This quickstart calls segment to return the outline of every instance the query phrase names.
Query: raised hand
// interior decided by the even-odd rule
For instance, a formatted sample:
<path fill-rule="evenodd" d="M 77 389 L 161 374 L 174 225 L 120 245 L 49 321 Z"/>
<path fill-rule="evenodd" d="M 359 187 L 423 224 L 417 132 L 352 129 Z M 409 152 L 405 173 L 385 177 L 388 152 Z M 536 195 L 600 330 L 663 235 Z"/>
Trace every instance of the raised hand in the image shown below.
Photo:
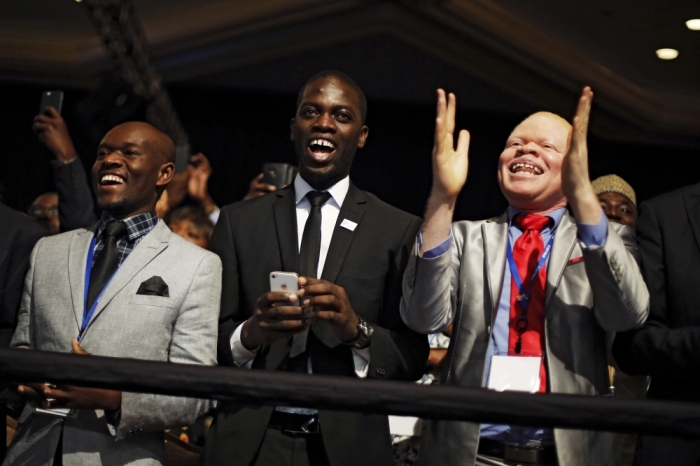
<path fill-rule="evenodd" d="M 456 151 L 454 147 L 454 140 L 456 105 L 456 97 L 451 92 L 446 99 L 444 90 L 438 88 L 438 104 L 435 131 L 435 138 L 433 152 L 433 196 L 439 196 L 447 200 L 452 200 L 456 198 L 466 181 L 468 170 L 468 152 L 470 137 L 469 132 L 465 130 L 460 131 Z"/>
<path fill-rule="evenodd" d="M 261 173 L 250 182 L 249 186 L 249 190 L 243 199 L 246 200 L 261 196 L 267 194 L 267 193 L 276 191 L 276 186 L 268 184 L 262 182 L 264 175 L 265 174 Z"/>
<path fill-rule="evenodd" d="M 454 147 L 454 139 L 456 104 L 456 97 L 451 93 L 447 98 L 443 89 L 438 89 L 438 102 L 434 144 L 432 160 L 433 170 L 433 185 L 426 211 L 422 232 L 423 243 L 421 252 L 431 249 L 445 241 L 449 237 L 451 224 L 457 197 L 466 181 L 468 170 L 468 153 L 470 138 L 469 132 L 465 130 L 460 131 L 456 151 Z"/>
<path fill-rule="evenodd" d="M 588 168 L 588 158 L 587 137 L 593 94 L 591 88 L 587 86 L 583 89 L 573 121 L 573 126 L 570 136 L 569 146 L 562 164 L 562 190 L 570 205 L 575 218 L 581 223 L 590 224 L 598 224 L 602 211 L 600 205 L 591 185 Z"/>
<path fill-rule="evenodd" d="M 187 189 L 190 197 L 196 200 L 205 211 L 210 212 L 217 207 L 210 195 L 208 191 L 208 181 L 212 173 L 212 167 L 207 157 L 201 152 L 191 156 L 188 167 L 189 177 Z"/>
<path fill-rule="evenodd" d="M 42 113 L 34 118 L 33 130 L 36 132 L 40 141 L 45 144 L 50 151 L 54 154 L 59 161 L 67 162 L 73 160 L 77 155 L 68 131 L 67 125 L 61 115 L 54 107 L 47 106 Z"/>

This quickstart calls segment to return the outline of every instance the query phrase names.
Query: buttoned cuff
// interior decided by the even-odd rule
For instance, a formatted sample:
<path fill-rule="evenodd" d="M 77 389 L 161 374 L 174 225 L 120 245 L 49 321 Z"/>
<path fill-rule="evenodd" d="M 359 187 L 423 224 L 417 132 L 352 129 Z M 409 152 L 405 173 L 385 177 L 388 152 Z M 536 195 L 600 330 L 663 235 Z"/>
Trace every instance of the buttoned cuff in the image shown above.
<path fill-rule="evenodd" d="M 607 238 L 608 226 L 608 219 L 601 210 L 601 217 L 597 225 L 593 225 L 576 222 L 579 240 L 583 243 L 585 247 L 598 246 L 604 246 Z"/>
<path fill-rule="evenodd" d="M 231 343 L 232 355 L 235 363 L 238 367 L 245 368 L 251 368 L 254 359 L 257 353 L 258 348 L 252 351 L 247 349 L 241 342 L 241 332 L 243 324 L 241 324 L 234 331 L 231 338 Z"/>
<path fill-rule="evenodd" d="M 367 348 L 357 349 L 352 349 L 354 366 L 356 375 L 360 378 L 366 378 L 368 374 L 369 365 L 370 359 L 370 350 L 368 346 Z"/>
<path fill-rule="evenodd" d="M 433 259 L 441 256 L 446 253 L 450 249 L 452 241 L 452 236 L 451 232 L 447 239 L 435 247 L 423 252 L 422 257 L 426 259 Z M 417 239 L 420 250 L 422 248 L 423 244 L 422 232 L 419 232 Z"/>

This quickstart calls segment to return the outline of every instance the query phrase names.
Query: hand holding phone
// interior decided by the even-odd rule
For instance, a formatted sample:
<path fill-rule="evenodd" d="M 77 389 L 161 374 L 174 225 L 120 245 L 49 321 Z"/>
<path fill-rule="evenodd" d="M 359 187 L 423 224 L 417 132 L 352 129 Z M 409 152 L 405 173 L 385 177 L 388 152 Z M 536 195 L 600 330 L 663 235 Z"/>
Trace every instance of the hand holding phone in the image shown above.
<path fill-rule="evenodd" d="M 60 114 L 62 110 L 63 95 L 63 91 L 59 90 L 53 91 L 45 91 L 42 93 L 39 114 L 42 114 L 48 106 L 54 107 L 58 112 Z"/>
<path fill-rule="evenodd" d="M 299 291 L 298 280 L 299 277 L 297 273 L 291 272 L 284 272 L 276 271 L 270 273 L 270 291 L 277 292 L 285 292 L 296 293 Z M 292 305 L 299 306 L 298 301 Z"/>
<path fill-rule="evenodd" d="M 298 281 L 299 279 L 297 273 L 275 271 L 270 273 L 270 291 L 265 293 L 257 300 L 256 307 L 252 317 L 245 322 L 241 330 L 241 341 L 244 347 L 252 350 L 264 344 L 270 344 L 277 340 L 284 338 L 309 328 L 313 317 L 310 313 L 306 313 L 299 305 L 298 299 L 293 302 L 289 301 L 290 295 L 296 295 L 299 289 Z"/>

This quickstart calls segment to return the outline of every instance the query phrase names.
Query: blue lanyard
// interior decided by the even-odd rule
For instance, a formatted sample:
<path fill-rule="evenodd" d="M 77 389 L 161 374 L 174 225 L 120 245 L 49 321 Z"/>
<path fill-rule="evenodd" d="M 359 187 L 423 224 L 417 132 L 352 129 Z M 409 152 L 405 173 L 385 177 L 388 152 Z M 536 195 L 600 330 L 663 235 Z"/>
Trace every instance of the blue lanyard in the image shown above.
<path fill-rule="evenodd" d="M 553 230 L 551 236 L 547 243 L 534 271 L 527 284 L 527 288 L 524 287 L 518 270 L 513 257 L 510 240 L 508 241 L 507 258 L 512 276 L 519 294 L 516 299 L 521 305 L 522 313 L 518 318 L 515 325 L 518 336 L 514 350 L 516 354 L 520 354 L 522 346 L 522 335 L 529 325 L 527 314 L 532 286 L 540 271 L 547 261 L 550 254 L 554 238 L 554 232 Z"/>
<path fill-rule="evenodd" d="M 531 289 L 534 282 L 543 266 L 546 264 L 550 254 L 554 236 L 554 231 L 552 234 L 546 245 L 544 250 L 530 279 L 527 288 L 524 287 L 518 270 L 513 257 L 512 248 L 510 241 L 508 242 L 507 257 L 511 274 L 514 280 L 519 293 L 519 294 L 516 298 L 520 303 L 523 310 L 526 311 L 529 303 Z"/>
<path fill-rule="evenodd" d="M 114 274 L 112 276 L 102 289 L 89 310 L 87 309 L 88 297 L 88 293 L 89 289 L 91 272 L 93 264 L 94 251 L 96 242 L 96 237 L 93 237 L 89 248 L 86 267 L 84 293 L 84 315 L 77 340 L 80 342 L 83 335 L 101 299 L 104 292 L 113 278 Z"/>

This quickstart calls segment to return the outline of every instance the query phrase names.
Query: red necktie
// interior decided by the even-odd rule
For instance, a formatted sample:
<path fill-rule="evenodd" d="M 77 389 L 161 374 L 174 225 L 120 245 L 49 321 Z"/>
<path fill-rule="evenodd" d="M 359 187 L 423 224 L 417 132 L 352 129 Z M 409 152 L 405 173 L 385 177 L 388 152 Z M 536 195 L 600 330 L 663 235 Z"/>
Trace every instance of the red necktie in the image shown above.
<path fill-rule="evenodd" d="M 524 287 L 528 287 L 531 283 L 529 304 L 527 310 L 527 317 L 528 325 L 522 335 L 521 356 L 542 356 L 542 363 L 540 369 L 540 387 L 539 392 L 546 392 L 547 384 L 544 360 L 544 318 L 546 275 L 546 265 L 541 268 L 536 278 L 531 280 L 538 262 L 544 251 L 544 243 L 540 232 L 550 224 L 552 218 L 533 214 L 519 214 L 514 217 L 513 222 L 523 233 L 515 242 L 513 249 L 513 257 Z M 510 318 L 509 329 L 509 355 L 515 355 L 515 348 L 518 337 L 516 323 L 522 314 L 521 302 L 517 298 L 520 294 L 513 278 L 511 278 Z"/>

